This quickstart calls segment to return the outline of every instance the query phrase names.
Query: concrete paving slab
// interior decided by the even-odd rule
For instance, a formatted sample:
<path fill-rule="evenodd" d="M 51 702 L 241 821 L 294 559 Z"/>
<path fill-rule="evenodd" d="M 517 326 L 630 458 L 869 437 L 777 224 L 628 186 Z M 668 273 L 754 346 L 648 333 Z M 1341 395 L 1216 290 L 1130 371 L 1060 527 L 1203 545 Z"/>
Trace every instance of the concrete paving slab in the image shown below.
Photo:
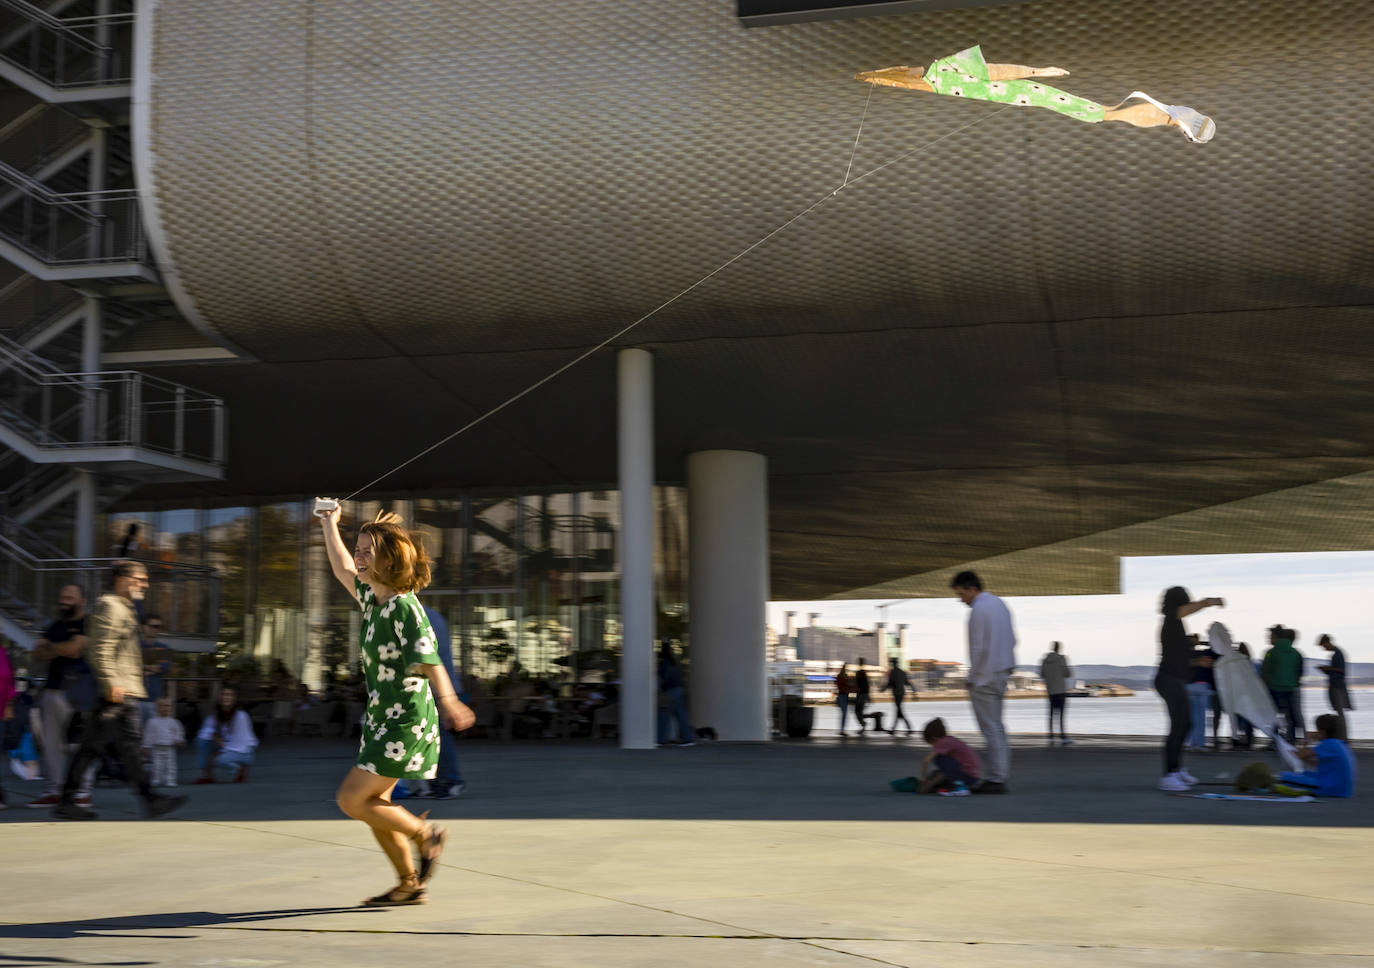
<path fill-rule="evenodd" d="M 382 910 L 358 908 L 358 900 L 389 885 L 389 870 L 365 828 L 339 814 L 330 796 L 353 756 L 347 744 L 319 740 L 264 748 L 249 784 L 189 788 L 193 803 L 170 819 L 143 821 L 126 790 L 97 790 L 101 822 L 64 824 L 19 807 L 0 814 L 6 890 L 0 892 L 0 968 L 16 965 L 390 965 L 436 957 L 480 965 L 710 966 L 799 965 L 1121 966 L 1172 964 L 1262 968 L 1298 957 L 1317 966 L 1374 968 L 1374 813 L 1361 801 L 1276 805 L 1171 799 L 1150 789 L 1156 753 L 1147 749 L 1019 750 L 1010 795 L 955 800 L 890 793 L 885 781 L 912 767 L 913 751 L 896 746 L 785 745 L 626 752 L 597 745 L 464 743 L 470 794 L 456 801 L 414 801 L 448 820 L 451 844 L 426 906 Z M 23 799 L 11 780 L 11 803 Z"/>

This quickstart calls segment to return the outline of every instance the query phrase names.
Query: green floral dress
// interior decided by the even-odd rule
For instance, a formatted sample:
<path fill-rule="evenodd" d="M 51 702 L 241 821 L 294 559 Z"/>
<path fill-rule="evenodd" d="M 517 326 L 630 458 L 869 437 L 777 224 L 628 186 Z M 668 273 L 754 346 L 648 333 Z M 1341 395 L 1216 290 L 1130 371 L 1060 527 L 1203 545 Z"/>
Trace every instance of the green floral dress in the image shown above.
<path fill-rule="evenodd" d="M 932 63 L 923 78 L 936 93 L 995 102 L 1047 108 L 1085 122 L 1096 123 L 1104 120 L 1104 107 L 1096 102 L 1067 93 L 1033 79 L 994 81 L 990 79 L 988 68 L 978 45 Z"/>
<path fill-rule="evenodd" d="M 434 633 L 414 592 L 397 595 L 379 606 L 371 587 L 355 578 L 355 595 L 362 609 L 360 654 L 368 696 L 357 767 L 386 778 L 431 779 L 437 775 L 440 723 L 429 682 L 418 666 L 440 664 Z"/>

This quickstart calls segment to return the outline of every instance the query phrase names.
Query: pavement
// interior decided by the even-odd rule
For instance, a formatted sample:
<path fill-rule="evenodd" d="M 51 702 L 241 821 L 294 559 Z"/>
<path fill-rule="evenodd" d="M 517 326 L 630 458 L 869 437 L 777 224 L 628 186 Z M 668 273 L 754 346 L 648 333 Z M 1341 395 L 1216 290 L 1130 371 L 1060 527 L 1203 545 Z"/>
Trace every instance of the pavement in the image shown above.
<path fill-rule="evenodd" d="M 12 809 L 0 813 L 0 966 L 120 965 L 255 966 L 289 965 L 392 966 L 436 959 L 472 966 L 835 966 L 1114 968 L 1118 966 L 1289 966 L 1297 955 L 1309 966 L 1374 968 L 1374 814 L 1363 799 L 1306 803 L 1218 801 L 1168 796 L 1155 791 L 1159 753 L 1143 744 L 1099 737 L 1064 749 L 1017 742 L 1009 795 L 955 799 L 892 793 L 886 781 L 912 773 L 927 748 L 918 740 L 878 738 L 632 751 L 581 741 L 520 744 L 466 739 L 460 746 L 469 791 L 455 801 L 419 801 L 450 828 L 449 848 L 425 906 L 365 910 L 357 902 L 394 882 L 366 827 L 339 814 L 331 794 L 352 761 L 353 744 L 336 740 L 294 740 L 265 745 L 248 784 L 184 787 L 192 802 L 171 817 L 145 822 L 126 789 L 97 789 L 98 822 L 62 823 L 20 805 L 39 785 L 5 778 Z M 1200 779 L 1217 783 L 1262 753 L 1194 754 L 1186 764 Z M 1357 753 L 1365 777 L 1374 767 L 1374 752 Z"/>

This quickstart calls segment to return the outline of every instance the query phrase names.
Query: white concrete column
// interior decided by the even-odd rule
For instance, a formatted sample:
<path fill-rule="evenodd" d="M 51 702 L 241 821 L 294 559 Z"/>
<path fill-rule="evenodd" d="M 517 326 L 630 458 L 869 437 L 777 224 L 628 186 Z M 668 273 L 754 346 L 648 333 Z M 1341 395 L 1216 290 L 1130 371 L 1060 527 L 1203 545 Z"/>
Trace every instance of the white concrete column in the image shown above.
<path fill-rule="evenodd" d="M 627 349 L 618 352 L 618 439 L 619 459 L 622 643 L 619 713 L 620 746 L 629 749 L 653 748 L 656 744 L 655 617 L 653 571 L 654 527 L 653 501 L 654 461 L 652 355 L 645 350 Z"/>
<path fill-rule="evenodd" d="M 692 453 L 687 460 L 689 519 L 691 666 L 692 725 L 714 728 L 721 741 L 766 741 L 769 737 L 768 690 L 765 647 L 766 603 L 769 589 L 768 544 L 767 463 L 762 455 L 743 451 L 719 450 Z"/>

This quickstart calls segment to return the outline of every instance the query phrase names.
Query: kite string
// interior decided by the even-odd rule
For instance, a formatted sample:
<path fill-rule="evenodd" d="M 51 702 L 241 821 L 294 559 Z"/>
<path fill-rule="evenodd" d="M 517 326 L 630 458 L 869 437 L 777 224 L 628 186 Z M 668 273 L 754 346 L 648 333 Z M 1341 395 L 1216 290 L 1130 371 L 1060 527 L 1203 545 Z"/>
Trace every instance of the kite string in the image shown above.
<path fill-rule="evenodd" d="M 848 184 L 849 178 L 857 152 L 863 128 L 869 108 L 875 86 L 870 85 L 863 112 L 856 135 L 848 166 L 846 170 L 841 188 Z"/>
<path fill-rule="evenodd" d="M 908 151 L 849 180 L 848 171 L 841 186 L 822 196 L 775 228 L 764 236 L 659 305 L 503 402 L 474 418 L 454 431 L 341 499 L 346 502 L 493 416 L 585 360 L 696 289 L 783 231 L 849 186 L 914 155 L 1001 113 L 1014 105 L 1008 104 L 997 111 L 989 113 L 942 136 Z M 857 151 L 859 135 L 856 135 L 854 152 Z M 866 101 L 864 115 L 866 119 L 868 105 Z M 852 170 L 853 153 L 849 164 Z M 859 134 L 864 122 L 861 118 Z"/>

